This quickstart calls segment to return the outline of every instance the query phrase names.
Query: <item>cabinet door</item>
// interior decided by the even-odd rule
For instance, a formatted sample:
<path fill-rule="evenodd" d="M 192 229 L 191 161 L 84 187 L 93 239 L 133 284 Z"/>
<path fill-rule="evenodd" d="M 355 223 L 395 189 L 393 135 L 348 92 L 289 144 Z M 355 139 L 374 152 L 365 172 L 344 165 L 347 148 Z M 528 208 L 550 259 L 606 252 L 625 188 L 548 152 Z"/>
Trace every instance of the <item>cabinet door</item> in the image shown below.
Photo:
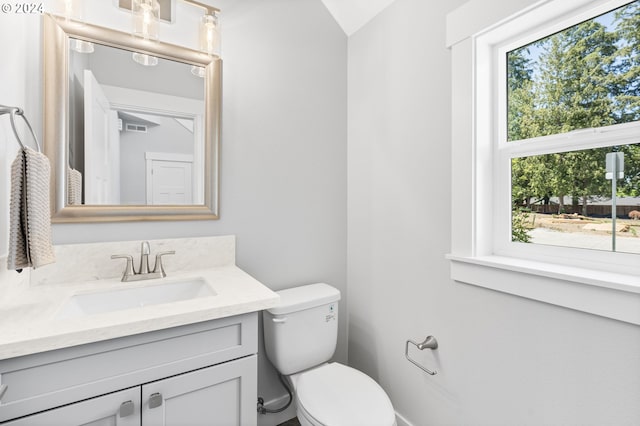
<path fill-rule="evenodd" d="M 254 355 L 151 383 L 142 387 L 142 426 L 234 426 L 255 426 L 257 422 L 256 404 L 257 392 L 257 356 Z"/>
<path fill-rule="evenodd" d="M 2 424 L 8 426 L 138 426 L 140 422 L 140 388 L 136 387 L 69 405 L 18 419 Z"/>

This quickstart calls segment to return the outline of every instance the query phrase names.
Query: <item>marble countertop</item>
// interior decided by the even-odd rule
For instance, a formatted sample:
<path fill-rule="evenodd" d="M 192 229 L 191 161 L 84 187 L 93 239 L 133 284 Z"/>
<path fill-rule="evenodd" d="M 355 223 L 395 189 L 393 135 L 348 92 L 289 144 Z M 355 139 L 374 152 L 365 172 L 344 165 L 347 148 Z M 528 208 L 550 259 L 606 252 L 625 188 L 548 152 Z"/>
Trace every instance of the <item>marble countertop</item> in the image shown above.
<path fill-rule="evenodd" d="M 9 303 L 0 305 L 0 360 L 157 330 L 267 309 L 277 304 L 279 296 L 235 265 L 228 265 L 205 269 L 170 273 L 167 278 L 124 283 L 115 278 L 69 284 L 29 286 Z M 203 278 L 217 294 L 213 296 L 84 316 L 77 318 L 60 319 L 55 317 L 63 306 L 74 294 L 100 292 L 121 288 L 138 287 L 166 283 L 191 278 Z"/>

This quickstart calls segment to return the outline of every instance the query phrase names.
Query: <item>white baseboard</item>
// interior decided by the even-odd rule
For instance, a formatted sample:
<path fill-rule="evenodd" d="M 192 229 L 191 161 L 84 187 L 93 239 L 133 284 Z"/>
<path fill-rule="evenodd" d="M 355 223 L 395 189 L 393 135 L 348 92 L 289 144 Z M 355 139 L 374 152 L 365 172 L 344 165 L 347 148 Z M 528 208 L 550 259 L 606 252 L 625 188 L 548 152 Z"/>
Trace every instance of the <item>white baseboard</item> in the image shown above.
<path fill-rule="evenodd" d="M 258 417 L 257 426 L 275 426 L 288 420 L 296 417 L 296 411 L 295 402 L 294 400 L 287 409 L 279 413 L 269 414 L 257 414 Z M 270 409 L 276 409 L 285 405 L 289 399 L 288 393 L 279 397 L 265 402 L 265 408 Z"/>
<path fill-rule="evenodd" d="M 413 426 L 410 422 L 396 411 L 395 413 L 396 417 L 397 426 Z"/>

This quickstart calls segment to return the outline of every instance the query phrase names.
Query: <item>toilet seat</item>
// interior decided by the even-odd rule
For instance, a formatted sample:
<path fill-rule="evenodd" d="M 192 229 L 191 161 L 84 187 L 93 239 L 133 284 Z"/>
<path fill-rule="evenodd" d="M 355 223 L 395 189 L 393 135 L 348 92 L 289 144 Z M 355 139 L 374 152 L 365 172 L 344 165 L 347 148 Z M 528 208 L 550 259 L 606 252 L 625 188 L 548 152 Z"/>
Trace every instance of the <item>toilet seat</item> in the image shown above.
<path fill-rule="evenodd" d="M 330 363 L 300 374 L 297 379 L 296 394 L 296 400 L 300 414 L 306 418 L 311 424 L 327 426 L 390 426 L 395 425 L 395 415 L 391 402 L 382 388 L 371 378 L 358 370 L 336 363 Z"/>

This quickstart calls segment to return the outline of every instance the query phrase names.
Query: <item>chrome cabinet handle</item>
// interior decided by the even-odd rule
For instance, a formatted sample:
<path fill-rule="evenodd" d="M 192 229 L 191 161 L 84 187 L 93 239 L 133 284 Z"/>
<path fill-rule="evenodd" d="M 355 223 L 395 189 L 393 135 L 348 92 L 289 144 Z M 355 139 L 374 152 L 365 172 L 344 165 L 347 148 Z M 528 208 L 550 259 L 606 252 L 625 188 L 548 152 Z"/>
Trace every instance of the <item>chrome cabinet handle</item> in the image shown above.
<path fill-rule="evenodd" d="M 159 407 L 163 404 L 163 398 L 161 393 L 154 393 L 150 395 L 149 400 L 149 408 L 151 409 Z"/>
<path fill-rule="evenodd" d="M 123 402 L 120 407 L 119 412 L 119 417 L 123 418 L 128 416 L 134 414 L 135 408 L 135 407 L 134 403 L 130 400 L 129 401 Z"/>

